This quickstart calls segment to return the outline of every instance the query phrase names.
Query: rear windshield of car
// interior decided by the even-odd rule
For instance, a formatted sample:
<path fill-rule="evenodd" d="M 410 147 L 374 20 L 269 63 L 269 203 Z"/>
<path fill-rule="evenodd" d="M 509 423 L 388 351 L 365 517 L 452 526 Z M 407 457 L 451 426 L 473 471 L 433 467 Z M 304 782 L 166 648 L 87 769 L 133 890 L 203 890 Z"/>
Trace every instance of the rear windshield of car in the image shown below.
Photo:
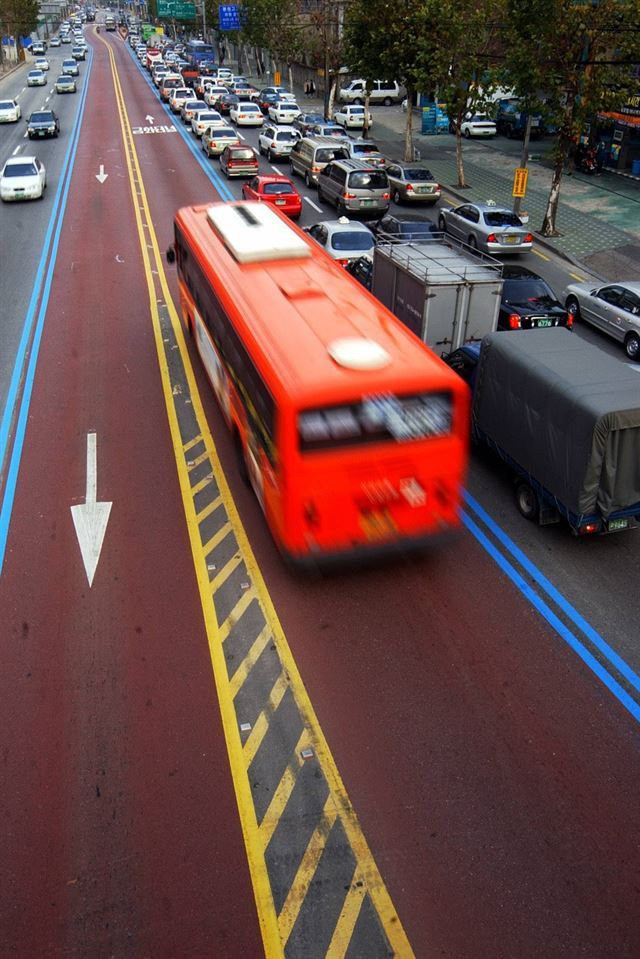
<path fill-rule="evenodd" d="M 504 282 L 504 289 L 503 298 L 505 302 L 516 304 L 526 304 L 530 301 L 534 301 L 546 299 L 555 301 L 555 298 L 546 283 L 540 278 L 518 279 L 510 279 L 506 278 Z"/>
<path fill-rule="evenodd" d="M 383 189 L 388 187 L 388 180 L 386 174 L 382 171 L 358 171 L 350 174 L 349 179 L 349 187 L 356 189 Z"/>
<path fill-rule="evenodd" d="M 214 138 L 226 138 L 231 137 L 237 139 L 237 135 L 233 129 L 227 128 L 219 128 L 212 131 Z"/>
<path fill-rule="evenodd" d="M 279 141 L 294 141 L 298 139 L 297 133 L 290 131 L 278 131 L 276 138 Z"/>
<path fill-rule="evenodd" d="M 354 154 L 368 155 L 373 154 L 379 154 L 378 148 L 373 144 L 354 144 L 353 149 Z"/>
<path fill-rule="evenodd" d="M 404 173 L 405 179 L 409 181 L 435 181 L 435 178 L 431 172 L 431 171 L 419 168 L 405 168 Z"/>
<path fill-rule="evenodd" d="M 217 112 L 213 112 L 199 111 L 198 120 L 202 122 L 202 121 L 206 121 L 221 120 L 220 116 Z"/>
<path fill-rule="evenodd" d="M 264 192 L 266 195 L 289 194 L 294 192 L 292 185 L 281 182 L 276 183 L 268 183 L 264 185 Z"/>
<path fill-rule="evenodd" d="M 233 149 L 233 154 L 234 158 L 241 159 L 254 159 L 255 156 L 252 150 L 248 148 L 245 149 L 241 148 Z"/>
<path fill-rule="evenodd" d="M 345 231 L 340 231 L 333 234 L 331 238 L 331 245 L 334 250 L 338 251 L 349 250 L 353 251 L 356 250 L 365 251 L 371 249 L 374 244 L 374 239 L 372 234 L 368 234 L 363 231 L 355 231 L 351 232 Z"/>
<path fill-rule="evenodd" d="M 360 106 L 350 106 L 349 111 L 353 114 L 360 113 L 364 113 L 364 107 Z"/>
<path fill-rule="evenodd" d="M 329 148 L 325 149 L 319 149 L 316 154 L 316 162 L 328 163 L 334 160 L 348 158 L 347 150 L 338 147 L 334 149 Z"/>
<path fill-rule="evenodd" d="M 12 164 L 7 166 L 4 172 L 4 177 L 20 177 L 33 175 L 37 173 L 37 170 L 34 163 L 20 163 L 16 164 Z"/>
<path fill-rule="evenodd" d="M 522 226 L 521 222 L 516 215 L 508 211 L 494 211 L 484 213 L 484 219 L 486 224 L 493 227 L 508 226 Z"/>

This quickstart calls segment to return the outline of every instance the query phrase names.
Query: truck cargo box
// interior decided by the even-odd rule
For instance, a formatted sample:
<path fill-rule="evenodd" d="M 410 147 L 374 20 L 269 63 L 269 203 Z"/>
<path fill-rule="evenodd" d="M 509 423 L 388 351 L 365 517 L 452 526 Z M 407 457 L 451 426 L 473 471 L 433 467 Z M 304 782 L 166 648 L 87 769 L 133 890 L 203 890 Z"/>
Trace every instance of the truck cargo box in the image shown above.
<path fill-rule="evenodd" d="M 466 342 L 482 339 L 484 335 L 496 329 L 503 284 L 501 264 L 496 260 L 448 237 L 434 237 L 418 243 L 379 242 L 374 251 L 372 291 L 397 317 L 437 353 L 451 352 Z"/>
<path fill-rule="evenodd" d="M 614 513 L 640 514 L 640 371 L 561 328 L 518 333 L 498 332 L 484 338 L 475 377 L 472 422 L 475 438 L 491 446 L 544 489 L 547 503 L 550 495 L 559 511 L 575 526 L 594 515 L 609 520 Z"/>

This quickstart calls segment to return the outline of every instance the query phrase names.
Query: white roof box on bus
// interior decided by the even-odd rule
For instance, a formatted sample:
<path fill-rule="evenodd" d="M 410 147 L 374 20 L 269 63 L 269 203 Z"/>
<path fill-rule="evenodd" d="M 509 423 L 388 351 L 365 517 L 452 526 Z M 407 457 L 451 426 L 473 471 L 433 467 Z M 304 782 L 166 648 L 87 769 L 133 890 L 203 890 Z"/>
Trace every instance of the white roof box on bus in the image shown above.
<path fill-rule="evenodd" d="M 211 206 L 207 212 L 208 220 L 238 262 L 245 263 L 307 257 L 311 255 L 310 245 L 284 222 L 280 218 L 268 205 L 254 202 L 243 202 L 234 204 L 219 204 Z"/>

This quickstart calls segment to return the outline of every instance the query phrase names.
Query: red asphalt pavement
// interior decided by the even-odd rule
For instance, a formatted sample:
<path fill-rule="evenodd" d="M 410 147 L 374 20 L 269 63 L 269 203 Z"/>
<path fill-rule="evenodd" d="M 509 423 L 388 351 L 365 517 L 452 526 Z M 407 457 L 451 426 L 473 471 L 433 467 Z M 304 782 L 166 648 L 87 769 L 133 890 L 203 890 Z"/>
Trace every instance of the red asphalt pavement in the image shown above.
<path fill-rule="evenodd" d="M 106 54 L 98 42 L 92 84 L 44 337 L 0 595 L 2 631 L 3 827 L 6 849 L 2 879 L 0 940 L 17 956 L 257 957 L 262 953 L 219 719 L 165 414 L 126 175 Z M 640 832 L 638 732 L 628 715 L 543 623 L 467 533 L 426 560 L 310 581 L 293 578 L 283 569 L 255 501 L 237 479 L 229 438 L 195 361 L 207 412 L 234 494 L 302 675 L 370 845 L 418 958 L 635 957 L 640 954 Z M 135 139 L 161 249 L 169 242 L 175 208 L 213 196 L 213 189 L 175 133 Z M 84 496 L 86 432 L 98 435 L 98 498 L 115 503 L 94 587 L 88 590 L 68 508 Z M 159 109 L 122 44 L 112 40 L 132 126 Z M 110 174 L 106 190 L 93 189 L 93 175 L 102 161 Z"/>

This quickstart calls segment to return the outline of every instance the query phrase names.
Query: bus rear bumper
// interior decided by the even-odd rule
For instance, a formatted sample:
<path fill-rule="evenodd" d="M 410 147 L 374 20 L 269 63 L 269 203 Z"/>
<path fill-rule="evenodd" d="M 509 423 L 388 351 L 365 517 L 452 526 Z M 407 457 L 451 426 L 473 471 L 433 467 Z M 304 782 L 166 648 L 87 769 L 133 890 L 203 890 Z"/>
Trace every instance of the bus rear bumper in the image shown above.
<path fill-rule="evenodd" d="M 460 535 L 461 529 L 457 526 L 434 533 L 400 539 L 360 544 L 336 550 L 312 550 L 303 554 L 291 552 L 280 544 L 280 551 L 286 566 L 296 572 L 307 574 L 314 574 L 336 570 L 355 569 L 387 563 L 391 561 L 412 561 L 451 541 Z"/>

